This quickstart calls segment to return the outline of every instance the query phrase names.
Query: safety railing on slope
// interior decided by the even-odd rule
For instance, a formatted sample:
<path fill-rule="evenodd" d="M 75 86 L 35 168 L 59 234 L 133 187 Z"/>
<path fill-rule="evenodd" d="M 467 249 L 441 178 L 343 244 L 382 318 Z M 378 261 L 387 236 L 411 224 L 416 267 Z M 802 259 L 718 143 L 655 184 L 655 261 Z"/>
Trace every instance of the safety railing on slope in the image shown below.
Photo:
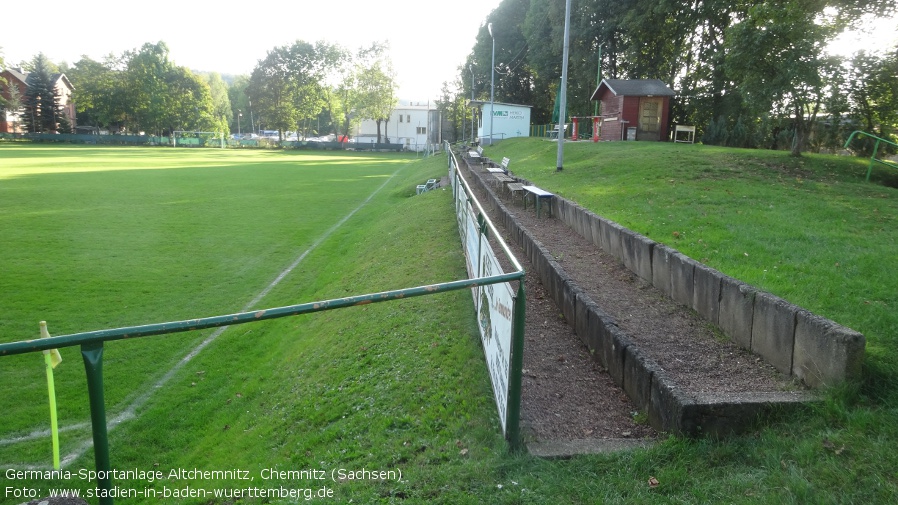
<path fill-rule="evenodd" d="M 98 476 L 96 487 L 103 491 L 99 493 L 101 505 L 113 505 L 110 459 L 103 384 L 102 363 L 104 342 L 228 326 L 374 303 L 382 302 L 517 281 L 523 284 L 524 272 L 518 267 L 518 271 L 436 284 L 301 304 L 233 314 L 188 320 L 102 330 L 0 344 L 0 357 L 77 346 L 81 346 L 81 352 L 86 371 L 96 469 Z M 514 438 L 509 437 L 510 444 L 515 448 L 520 437 L 515 426 Z M 523 325 L 523 314 L 519 321 Z"/>
<path fill-rule="evenodd" d="M 503 269 L 488 239 L 492 239 L 507 259 L 513 272 L 507 275 L 517 275 L 519 281 L 516 291 L 507 283 L 473 292 L 475 310 L 477 314 L 481 337 L 503 431 L 513 450 L 520 449 L 520 416 L 526 297 L 523 268 L 486 213 L 459 169 L 459 164 L 450 144 L 445 142 L 449 166 L 449 177 L 455 201 L 460 235 L 466 259 L 466 263 L 470 277 L 482 277 Z"/>
<path fill-rule="evenodd" d="M 847 149 L 855 136 L 859 134 L 863 136 L 867 136 L 875 140 L 874 148 L 870 160 L 866 177 L 866 181 L 869 182 L 874 164 L 878 163 L 893 168 L 898 169 L 898 164 L 882 159 L 877 157 L 881 142 L 898 148 L 898 144 L 863 131 L 857 130 L 852 132 L 844 146 Z"/>

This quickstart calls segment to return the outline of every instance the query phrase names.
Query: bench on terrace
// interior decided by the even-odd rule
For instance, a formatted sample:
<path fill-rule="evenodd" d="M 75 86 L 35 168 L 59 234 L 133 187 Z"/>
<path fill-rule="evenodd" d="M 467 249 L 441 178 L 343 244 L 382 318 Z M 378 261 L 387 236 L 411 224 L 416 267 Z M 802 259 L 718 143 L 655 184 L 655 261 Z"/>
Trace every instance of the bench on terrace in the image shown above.
<path fill-rule="evenodd" d="M 541 189 L 535 186 L 529 185 L 525 185 L 521 187 L 525 191 L 524 198 L 524 206 L 526 210 L 526 198 L 528 194 L 532 196 L 535 202 L 536 212 L 537 218 L 540 218 L 541 202 L 543 200 L 551 200 L 554 196 L 554 194 Z M 551 202 L 548 209 L 551 215 Z"/>

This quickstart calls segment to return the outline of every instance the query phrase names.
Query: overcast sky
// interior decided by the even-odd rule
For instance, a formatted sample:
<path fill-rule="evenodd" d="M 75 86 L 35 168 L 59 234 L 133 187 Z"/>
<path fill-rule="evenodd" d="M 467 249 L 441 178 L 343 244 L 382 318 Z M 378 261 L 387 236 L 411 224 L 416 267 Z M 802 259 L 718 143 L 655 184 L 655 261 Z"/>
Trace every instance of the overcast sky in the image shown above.
<path fill-rule="evenodd" d="M 425 100 L 438 98 L 442 83 L 455 79 L 456 70 L 473 48 L 477 31 L 490 12 L 498 6 L 501 0 L 314 0 L 210 1 L 194 0 L 182 2 L 146 2 L 95 0 L 84 2 L 50 0 L 32 4 L 28 2 L 6 2 L 1 10 L 0 47 L 8 64 L 29 60 L 42 51 L 51 61 L 74 63 L 83 55 L 98 60 L 111 53 L 117 55 L 150 42 L 165 41 L 175 64 L 197 71 L 213 71 L 225 74 L 248 74 L 270 49 L 300 40 L 311 42 L 325 40 L 352 49 L 378 41 L 390 41 L 392 61 L 400 84 L 399 99 Z M 54 14 L 48 30 L 41 34 L 29 20 L 35 17 L 37 4 L 41 13 Z"/>
<path fill-rule="evenodd" d="M 456 70 L 473 48 L 477 31 L 490 12 L 498 6 L 501 0 L 300 0 L 224 1 L 146 2 L 95 0 L 79 3 L 68 0 L 45 0 L 34 4 L 19 1 L 6 2 L 1 10 L 0 47 L 8 64 L 29 60 L 42 51 L 51 61 L 75 63 L 83 54 L 98 61 L 110 53 L 118 55 L 149 42 L 165 41 L 175 64 L 197 71 L 213 71 L 225 74 L 248 74 L 271 48 L 289 44 L 299 39 L 311 42 L 325 40 L 352 49 L 378 41 L 390 41 L 392 61 L 400 84 L 399 99 L 420 101 L 438 98 L 442 83 L 456 78 Z M 875 30 L 875 37 L 858 40 L 848 36 L 838 52 L 848 55 L 861 48 L 894 46 L 898 32 L 894 19 L 877 19 L 868 25 Z M 55 13 L 48 30 L 42 34 L 30 21 L 37 13 Z"/>

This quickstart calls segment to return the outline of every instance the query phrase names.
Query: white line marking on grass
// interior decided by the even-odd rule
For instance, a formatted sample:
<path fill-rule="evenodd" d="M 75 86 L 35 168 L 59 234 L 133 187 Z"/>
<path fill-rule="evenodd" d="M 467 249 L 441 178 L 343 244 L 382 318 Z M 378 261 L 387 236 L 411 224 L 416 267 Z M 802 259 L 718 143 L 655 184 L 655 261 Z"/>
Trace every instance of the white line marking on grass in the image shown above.
<path fill-rule="evenodd" d="M 136 411 L 147 403 L 153 394 L 167 384 L 174 375 L 224 332 L 229 326 L 223 326 L 218 328 L 180 360 L 149 388 L 135 399 L 121 412 L 111 419 L 107 419 L 107 430 L 110 431 L 125 421 L 136 417 Z M 314 250 L 354 215 L 371 201 L 395 176 L 399 170 L 397 170 L 379 187 L 366 198 L 360 205 L 350 212 L 328 230 L 314 242 L 292 263 L 255 297 L 239 311 L 246 312 L 250 310 L 266 296 Z M 61 469 L 80 457 L 93 446 L 93 438 L 89 438 L 79 444 L 75 450 L 67 454 L 60 462 Z M 7 445 L 34 439 L 44 436 L 49 436 L 49 430 L 34 431 L 27 435 L 5 439 L 0 439 L 0 445 Z M 78 423 L 68 427 L 61 427 L 60 431 L 89 427 L 89 423 Z"/>

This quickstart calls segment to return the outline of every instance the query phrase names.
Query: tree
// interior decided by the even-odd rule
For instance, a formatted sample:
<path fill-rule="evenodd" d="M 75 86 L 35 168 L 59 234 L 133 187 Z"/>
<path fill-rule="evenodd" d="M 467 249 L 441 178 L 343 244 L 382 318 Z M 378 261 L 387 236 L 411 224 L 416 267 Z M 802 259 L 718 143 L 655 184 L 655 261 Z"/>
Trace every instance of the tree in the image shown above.
<path fill-rule="evenodd" d="M 224 132 L 228 125 L 216 116 L 209 86 L 205 80 L 184 67 L 173 67 L 165 74 L 164 79 L 165 98 L 162 112 L 159 116 L 159 122 L 169 132 L 182 130 L 215 131 Z"/>
<path fill-rule="evenodd" d="M 235 77 L 227 91 L 228 97 L 232 112 L 231 116 L 232 120 L 230 128 L 231 132 L 239 130 L 238 134 L 247 131 L 251 131 L 253 128 L 254 119 L 248 97 L 246 91 L 249 84 L 249 76 L 245 75 L 240 75 Z M 242 113 L 242 117 L 238 118 Z"/>
<path fill-rule="evenodd" d="M 740 83 L 740 92 L 751 108 L 759 115 L 774 110 L 781 115 L 791 116 L 793 135 L 791 154 L 798 157 L 803 152 L 811 129 L 825 99 L 826 73 L 833 71 L 836 62 L 821 55 L 823 47 L 832 34 L 832 28 L 816 21 L 818 12 L 814 9 L 816 2 L 797 1 L 775 6 L 770 3 L 757 4 L 749 9 L 747 17 L 729 29 L 726 43 L 728 51 L 725 62 L 726 73 L 733 80 Z"/>
<path fill-rule="evenodd" d="M 387 122 L 396 103 L 395 93 L 396 87 L 394 72 L 388 60 L 377 60 L 370 66 L 363 68 L 359 74 L 357 83 L 360 95 L 360 107 L 359 116 L 364 119 L 371 119 L 375 121 L 377 126 L 377 143 L 382 142 L 381 124 Z"/>
<path fill-rule="evenodd" d="M 142 130 L 151 131 L 157 135 L 163 135 L 163 118 L 167 115 L 171 115 L 172 111 L 166 109 L 171 100 L 166 87 L 166 74 L 170 72 L 173 66 L 168 58 L 168 49 L 163 41 L 155 44 L 146 43 L 138 50 L 125 53 L 126 64 L 124 84 L 125 109 L 131 128 L 138 131 Z"/>
<path fill-rule="evenodd" d="M 229 132 L 234 113 L 230 103 L 228 87 L 222 78 L 220 74 L 213 72 L 205 76 L 205 81 L 209 88 L 212 108 L 212 121 L 214 125 L 211 129 L 214 131 Z"/>
<path fill-rule="evenodd" d="M 460 82 L 457 80 L 451 83 L 444 81 L 441 90 L 441 97 L 436 101 L 437 108 L 440 112 L 443 119 L 443 138 L 451 143 L 453 143 L 463 138 L 465 129 L 468 123 L 466 120 L 465 97 L 461 91 L 462 87 Z"/>
<path fill-rule="evenodd" d="M 851 114 L 858 128 L 883 138 L 894 139 L 898 129 L 898 46 L 886 54 L 879 56 L 859 51 L 852 59 L 852 71 L 846 83 L 850 100 Z M 869 153 L 870 148 L 861 151 Z"/>
<path fill-rule="evenodd" d="M 302 41 L 296 41 L 293 45 L 277 47 L 269 51 L 265 59 L 259 62 L 251 74 L 247 92 L 259 117 L 259 123 L 266 125 L 270 129 L 277 129 L 282 140 L 284 131 L 293 130 L 304 130 L 303 123 L 318 116 L 325 104 L 323 87 L 322 83 L 338 64 L 341 52 L 338 47 L 322 42 L 312 44 Z"/>
<path fill-rule="evenodd" d="M 34 60 L 34 69 L 29 75 L 23 102 L 23 122 L 28 133 L 56 133 L 59 129 L 59 124 L 64 115 L 60 101 L 60 97 L 55 87 L 55 82 L 49 69 L 51 65 L 41 52 Z"/>
<path fill-rule="evenodd" d="M 122 70 L 123 66 L 122 59 L 109 54 L 103 62 L 99 62 L 84 56 L 67 71 L 67 75 L 75 87 L 74 98 L 79 116 L 80 123 L 101 128 L 117 128 L 124 124 L 126 120 L 125 111 L 126 101 Z"/>
<path fill-rule="evenodd" d="M 2 50 L 2 46 L 0 46 L 0 70 L 5 69 L 6 65 Z M 0 111 L 4 110 L 3 108 L 9 105 L 9 104 L 0 93 Z M 0 76 L 0 90 L 5 89 L 5 87 L 8 83 L 4 77 Z"/>

